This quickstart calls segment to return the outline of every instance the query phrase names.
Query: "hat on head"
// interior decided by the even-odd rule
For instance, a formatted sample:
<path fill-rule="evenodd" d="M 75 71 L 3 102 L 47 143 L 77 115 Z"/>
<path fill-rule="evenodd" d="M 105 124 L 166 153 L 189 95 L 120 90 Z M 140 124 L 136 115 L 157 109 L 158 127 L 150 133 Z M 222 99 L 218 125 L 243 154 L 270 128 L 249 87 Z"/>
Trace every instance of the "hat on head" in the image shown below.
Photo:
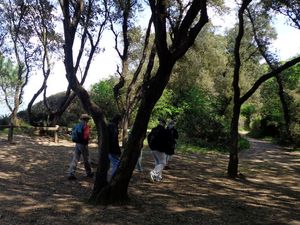
<path fill-rule="evenodd" d="M 87 114 L 82 114 L 80 117 L 81 120 L 88 120 L 92 118 Z"/>

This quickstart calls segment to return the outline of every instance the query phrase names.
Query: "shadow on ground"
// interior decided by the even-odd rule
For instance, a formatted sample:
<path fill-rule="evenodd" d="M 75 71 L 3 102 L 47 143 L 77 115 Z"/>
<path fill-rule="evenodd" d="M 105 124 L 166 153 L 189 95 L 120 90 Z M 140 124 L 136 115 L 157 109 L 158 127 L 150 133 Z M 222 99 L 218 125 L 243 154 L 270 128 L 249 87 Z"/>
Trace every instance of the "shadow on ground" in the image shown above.
<path fill-rule="evenodd" d="M 295 152 L 291 153 L 284 149 L 268 143 L 251 139 L 251 149 L 240 154 L 240 170 L 246 179 L 232 180 L 226 178 L 227 155 L 211 153 L 207 154 L 176 154 L 170 166 L 172 169 L 164 171 L 164 180 L 160 183 L 152 183 L 149 178 L 149 172 L 153 165 L 153 161 L 149 150 L 144 150 L 143 165 L 144 171 L 140 173 L 134 172 L 129 191 L 131 201 L 128 205 L 103 207 L 90 205 L 86 203 L 93 187 L 93 180 L 85 178 L 83 164 L 79 165 L 77 175 L 78 181 L 67 181 L 66 176 L 67 167 L 73 151 L 73 144 L 65 141 L 56 144 L 41 138 L 32 138 L 17 136 L 15 145 L 8 145 L 4 139 L 0 139 L 0 225 L 14 224 L 61 225 L 132 224 L 185 224 L 190 225 L 197 224 L 241 224 L 245 225 L 288 224 L 293 225 L 300 224 L 300 210 L 299 206 L 300 192 L 300 154 Z M 90 147 L 91 157 L 96 161 L 97 151 L 96 147 Z"/>

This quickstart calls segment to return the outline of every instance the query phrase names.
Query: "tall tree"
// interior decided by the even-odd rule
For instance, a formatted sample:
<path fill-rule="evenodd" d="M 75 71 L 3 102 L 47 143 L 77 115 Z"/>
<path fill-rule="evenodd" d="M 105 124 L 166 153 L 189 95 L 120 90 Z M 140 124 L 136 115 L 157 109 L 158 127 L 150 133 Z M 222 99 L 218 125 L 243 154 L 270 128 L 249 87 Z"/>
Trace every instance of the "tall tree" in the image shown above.
<path fill-rule="evenodd" d="M 156 50 L 151 52 L 143 82 L 142 91 L 142 96 L 127 144 L 121 158 L 121 162 L 119 168 L 109 184 L 100 189 L 94 188 L 90 201 L 97 203 L 109 203 L 122 201 L 128 199 L 128 186 L 146 134 L 147 126 L 150 116 L 155 104 L 159 99 L 169 80 L 174 65 L 178 59 L 182 57 L 194 42 L 199 32 L 208 21 L 206 1 L 190 1 L 184 8 L 179 8 L 183 5 L 178 5 L 178 22 L 176 27 L 170 28 L 172 29 L 169 33 L 167 27 L 167 18 L 169 14 L 168 1 L 155 1 L 149 0 L 152 13 L 152 17 L 155 30 L 155 44 Z M 157 69 L 153 71 L 154 53 L 158 55 L 158 62 Z M 170 37 L 171 43 L 168 42 L 168 33 L 172 35 Z"/>
<path fill-rule="evenodd" d="M 0 90 L 1 96 L 0 103 L 4 102 L 6 104 L 10 111 L 14 110 L 11 107 L 13 99 L 9 96 L 13 96 L 17 80 L 18 69 L 17 65 L 16 67 L 10 59 L 6 60 L 4 56 L 0 53 Z"/>
<path fill-rule="evenodd" d="M 40 62 L 42 70 L 43 77 L 43 81 L 40 87 L 29 102 L 27 107 L 27 111 L 30 124 L 34 125 L 37 122 L 33 120 L 32 111 L 32 107 L 34 103 L 41 93 L 43 92 L 44 99 L 44 103 L 50 115 L 50 121 L 47 121 L 49 125 L 55 125 L 56 123 L 57 117 L 62 114 L 57 112 L 58 111 L 53 112 L 47 101 L 47 82 L 54 64 L 53 61 L 54 55 L 58 55 L 61 39 L 60 35 L 55 31 L 55 22 L 57 22 L 57 18 L 55 16 L 55 6 L 46 0 L 37 0 L 31 4 L 30 8 L 31 12 L 29 18 L 36 36 L 39 42 L 39 50 L 42 56 Z M 56 108 L 61 112 L 65 112 L 65 108 L 61 106 Z M 66 92 L 69 94 L 71 92 Z"/>
<path fill-rule="evenodd" d="M 238 12 L 238 31 L 235 42 L 234 51 L 234 58 L 235 60 L 232 87 L 233 87 L 233 111 L 232 113 L 230 137 L 231 138 L 230 151 L 230 155 L 227 172 L 229 177 L 234 178 L 238 177 L 238 123 L 242 104 L 250 98 L 255 92 L 259 88 L 262 83 L 271 78 L 277 75 L 283 71 L 291 67 L 300 62 L 300 57 L 291 60 L 279 66 L 275 69 L 259 77 L 248 91 L 241 97 L 239 82 L 240 76 L 241 63 L 242 64 L 240 53 L 241 45 L 244 34 L 244 14 L 247 7 L 248 7 L 252 0 L 243 0 Z"/>
<path fill-rule="evenodd" d="M 142 50 L 141 54 L 136 54 L 133 52 L 137 50 L 136 46 L 142 42 L 142 37 L 140 29 L 136 27 L 135 16 L 142 7 L 138 0 L 123 0 L 119 1 L 113 1 L 109 11 L 110 25 L 112 31 L 115 38 L 115 48 L 121 60 L 121 68 L 118 67 L 119 82 L 114 87 L 114 95 L 120 112 L 123 118 L 122 121 L 122 142 L 124 146 L 126 142 L 128 134 L 128 127 L 130 116 L 138 103 L 140 99 L 140 95 L 138 94 L 141 88 L 141 84 L 138 82 L 141 75 L 143 66 L 145 62 L 149 41 L 151 25 L 151 17 L 150 19 L 145 36 L 144 44 L 138 45 Z M 135 55 L 141 55 L 139 59 L 135 62 Z M 116 30 L 117 26 L 121 27 L 121 33 Z M 126 89 L 124 94 L 120 93 L 122 89 Z M 141 50 L 138 49 L 139 53 Z"/>
<path fill-rule="evenodd" d="M 1 27 L 5 32 L 7 38 L 6 41 L 5 48 L 2 52 L 9 56 L 18 66 L 17 80 L 14 87 L 14 99 L 12 104 L 7 107 L 11 110 L 10 119 L 11 129 L 17 122 L 17 113 L 22 102 L 22 98 L 24 90 L 24 88 L 27 84 L 29 79 L 30 71 L 32 66 L 31 64 L 34 60 L 36 49 L 31 39 L 32 32 L 32 28 L 28 20 L 29 13 L 30 11 L 27 3 L 23 1 L 19 1 L 9 0 L 1 3 L 1 8 L 3 20 L 1 20 Z M 12 141 L 12 128 L 9 134 L 9 141 Z"/>
<path fill-rule="evenodd" d="M 157 1 L 149 0 L 155 32 L 155 44 L 156 48 L 151 51 L 141 91 L 142 95 L 130 136 L 122 156 L 120 166 L 115 175 L 108 184 L 106 179 L 108 166 L 107 153 L 108 147 L 108 139 L 107 127 L 102 110 L 92 102 L 88 93 L 79 83 L 76 77 L 74 68 L 72 47 L 76 30 L 79 24 L 79 19 L 84 8 L 84 2 L 79 0 L 71 3 L 66 0 L 61 0 L 60 2 L 64 18 L 64 27 L 65 43 L 64 47 L 65 57 L 65 65 L 67 74 L 67 78 L 71 87 L 79 97 L 84 107 L 93 117 L 98 133 L 99 155 L 100 156 L 94 188 L 90 201 L 97 203 L 111 203 L 126 200 L 128 196 L 128 186 L 146 134 L 147 126 L 153 107 L 160 97 L 169 80 L 172 69 L 177 60 L 182 57 L 191 46 L 200 31 L 208 21 L 206 1 L 200 1 L 196 0 L 188 2 L 186 6 L 179 5 L 177 26 L 173 27 L 171 34 L 171 42 L 169 45 L 167 36 L 168 32 L 167 27 L 168 5 L 168 1 L 163 0 Z M 158 66 L 156 71 L 153 71 L 154 58 L 157 53 L 158 59 Z"/>
<path fill-rule="evenodd" d="M 270 23 L 271 19 L 267 12 L 263 10 L 263 11 L 259 10 L 260 7 L 257 3 L 252 11 L 249 7 L 247 10 L 250 21 L 252 26 L 254 38 L 256 42 L 258 48 L 261 54 L 265 60 L 271 70 L 276 69 L 279 63 L 277 57 L 272 54 L 269 49 L 270 44 L 269 35 L 265 34 L 268 32 L 267 28 L 271 29 L 270 28 Z M 290 124 L 291 120 L 290 117 L 290 113 L 287 99 L 284 89 L 284 84 L 283 79 L 281 74 L 276 75 L 276 79 L 278 86 L 278 95 L 279 95 L 284 115 L 286 136 L 292 142 L 292 138 L 290 130 Z"/>

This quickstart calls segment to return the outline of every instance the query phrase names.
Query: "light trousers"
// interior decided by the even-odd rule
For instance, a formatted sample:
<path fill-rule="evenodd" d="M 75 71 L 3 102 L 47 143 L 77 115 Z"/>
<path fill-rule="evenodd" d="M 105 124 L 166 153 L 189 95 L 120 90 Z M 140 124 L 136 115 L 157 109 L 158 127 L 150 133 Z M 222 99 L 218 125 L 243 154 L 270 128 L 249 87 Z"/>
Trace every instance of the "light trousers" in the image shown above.
<path fill-rule="evenodd" d="M 75 146 L 74 154 L 71 162 L 69 168 L 69 172 L 68 170 L 69 175 L 73 175 L 74 176 L 76 171 L 77 165 L 80 159 L 81 154 L 82 155 L 84 163 L 84 165 L 86 172 L 87 175 L 91 174 L 91 168 L 89 160 L 89 156 L 88 145 L 84 144 L 82 144 L 76 143 Z"/>
<path fill-rule="evenodd" d="M 162 172 L 164 168 L 166 165 L 166 154 L 164 152 L 156 151 L 158 150 L 153 150 L 151 151 L 155 161 L 155 166 L 153 170 L 151 171 L 157 178 L 162 179 Z"/>

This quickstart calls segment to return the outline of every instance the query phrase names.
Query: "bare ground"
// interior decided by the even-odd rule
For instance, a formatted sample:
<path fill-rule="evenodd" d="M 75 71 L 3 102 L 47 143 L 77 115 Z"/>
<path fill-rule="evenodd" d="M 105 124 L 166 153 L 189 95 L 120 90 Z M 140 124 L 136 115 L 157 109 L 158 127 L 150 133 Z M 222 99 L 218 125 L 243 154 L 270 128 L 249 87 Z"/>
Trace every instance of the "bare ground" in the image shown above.
<path fill-rule="evenodd" d="M 206 154 L 176 154 L 169 170 L 164 171 L 164 180 L 160 183 L 152 183 L 149 177 L 149 172 L 153 165 L 153 160 L 148 150 L 144 150 L 144 156 L 143 161 L 144 171 L 140 173 L 134 172 L 131 182 L 129 192 L 131 200 L 128 205 L 118 206 L 94 206 L 86 203 L 93 187 L 93 180 L 84 177 L 83 165 L 79 164 L 77 175 L 78 181 L 67 181 L 66 172 L 73 149 L 73 143 L 62 141 L 57 144 L 43 138 L 32 138 L 17 136 L 15 145 L 8 145 L 4 137 L 0 137 L 0 225 L 7 225 L 76 225 L 94 225 L 98 224 L 111 225 L 134 225 L 174 224 L 191 225 L 210 224 L 275 225 L 287 224 L 292 225 L 300 225 L 300 152 L 292 152 L 266 142 L 251 139 L 251 149 L 240 154 L 240 172 L 244 175 L 244 179 L 233 180 L 226 178 L 226 171 L 228 156 L 214 153 Z M 91 146 L 90 150 L 92 158 L 96 159 L 97 151 L 95 146 Z"/>

